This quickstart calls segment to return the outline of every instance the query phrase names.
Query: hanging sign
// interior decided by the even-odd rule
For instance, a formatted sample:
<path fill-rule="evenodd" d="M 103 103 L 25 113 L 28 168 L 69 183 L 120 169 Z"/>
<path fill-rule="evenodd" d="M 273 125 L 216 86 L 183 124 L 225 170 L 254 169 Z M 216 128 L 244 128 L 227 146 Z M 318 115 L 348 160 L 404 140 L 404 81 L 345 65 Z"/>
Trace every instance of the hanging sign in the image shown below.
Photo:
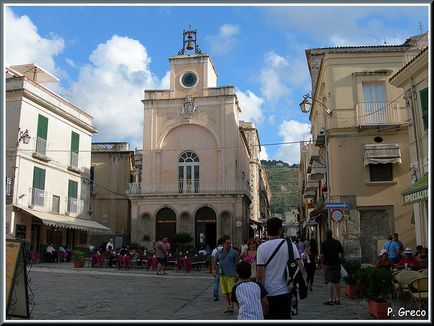
<path fill-rule="evenodd" d="M 344 214 L 342 209 L 332 209 L 330 213 L 330 216 L 333 221 L 337 223 L 343 220 Z"/>

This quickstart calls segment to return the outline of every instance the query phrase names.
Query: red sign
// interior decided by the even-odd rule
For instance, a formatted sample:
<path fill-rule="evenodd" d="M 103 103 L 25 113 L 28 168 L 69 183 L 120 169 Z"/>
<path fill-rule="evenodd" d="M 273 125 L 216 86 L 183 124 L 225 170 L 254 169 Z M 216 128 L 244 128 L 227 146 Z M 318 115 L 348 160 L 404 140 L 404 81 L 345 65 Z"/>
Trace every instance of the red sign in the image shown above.
<path fill-rule="evenodd" d="M 344 213 L 342 209 L 331 209 L 330 214 L 331 219 L 335 222 L 337 223 L 343 220 L 344 214 Z"/>

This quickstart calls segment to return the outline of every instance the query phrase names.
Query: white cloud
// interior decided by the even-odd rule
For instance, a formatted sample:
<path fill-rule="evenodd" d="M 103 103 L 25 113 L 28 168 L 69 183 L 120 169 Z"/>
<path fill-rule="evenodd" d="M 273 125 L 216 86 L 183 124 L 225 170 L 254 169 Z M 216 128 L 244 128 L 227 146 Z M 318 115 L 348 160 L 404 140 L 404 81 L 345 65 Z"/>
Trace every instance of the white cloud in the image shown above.
<path fill-rule="evenodd" d="M 287 78 L 290 74 L 290 65 L 288 61 L 285 57 L 279 55 L 272 51 L 269 51 L 265 56 L 265 65 L 260 74 L 261 92 L 268 101 L 274 102 L 278 100 L 282 97 L 287 97 L 291 95 L 291 91 L 287 83 Z"/>
<path fill-rule="evenodd" d="M 268 154 L 265 146 L 261 146 L 260 156 L 260 160 L 267 160 L 269 159 L 269 155 Z"/>
<path fill-rule="evenodd" d="M 166 73 L 161 80 L 159 89 L 170 89 L 170 71 L 167 71 Z"/>
<path fill-rule="evenodd" d="M 310 125 L 305 123 L 301 123 L 297 121 L 293 120 L 284 120 L 280 125 L 278 134 L 283 138 L 282 142 L 297 142 L 303 140 L 310 140 Z M 289 163 L 290 165 L 295 163 L 298 164 L 300 163 L 300 143 L 295 143 L 293 144 L 282 144 L 277 151 L 275 159 L 284 161 Z"/>
<path fill-rule="evenodd" d="M 33 63 L 38 65 L 56 76 L 63 74 L 55 67 L 54 57 L 62 52 L 64 48 L 64 39 L 52 33 L 47 39 L 38 34 L 38 29 L 32 22 L 28 16 L 16 16 L 9 7 L 5 7 L 4 16 L 4 29 L 5 41 L 4 45 L 5 51 L 5 66 Z"/>
<path fill-rule="evenodd" d="M 150 58 L 145 47 L 138 41 L 130 38 L 114 35 L 105 43 L 99 44 L 89 57 L 91 63 L 81 68 L 77 82 L 71 86 L 71 101 L 94 117 L 94 125 L 100 132 L 94 136 L 96 141 L 112 141 L 123 140 L 128 137 L 133 147 L 142 147 L 143 127 L 143 112 L 141 100 L 143 96 L 144 89 L 148 88 L 153 89 L 158 88 L 159 82 L 149 69 Z"/>
<path fill-rule="evenodd" d="M 207 36 L 206 39 L 210 45 L 210 53 L 213 55 L 223 55 L 227 53 L 239 42 L 237 37 L 240 33 L 239 26 L 231 24 L 225 24 L 220 27 L 218 34 L 216 35 Z"/>
<path fill-rule="evenodd" d="M 239 119 L 241 120 L 254 122 L 260 124 L 263 120 L 262 106 L 265 100 L 257 96 L 249 90 L 245 93 L 239 90 L 236 90 L 236 94 L 238 99 L 241 111 Z"/>

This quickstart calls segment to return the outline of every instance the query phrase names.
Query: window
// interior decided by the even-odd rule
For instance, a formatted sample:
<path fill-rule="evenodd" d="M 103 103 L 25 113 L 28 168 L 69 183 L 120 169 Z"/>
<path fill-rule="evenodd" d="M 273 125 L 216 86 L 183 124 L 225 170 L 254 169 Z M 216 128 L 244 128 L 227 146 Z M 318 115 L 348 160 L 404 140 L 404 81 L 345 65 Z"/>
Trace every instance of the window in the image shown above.
<path fill-rule="evenodd" d="M 424 128 L 424 130 L 427 130 L 428 128 L 428 88 L 426 88 L 420 91 L 420 100 L 421 104 L 422 116 Z"/>
<path fill-rule="evenodd" d="M 365 107 L 364 116 L 366 123 L 386 123 L 386 117 L 385 88 L 383 83 L 362 83 L 363 91 L 364 109 Z"/>
<path fill-rule="evenodd" d="M 78 163 L 79 143 L 79 134 L 72 132 L 71 135 L 71 150 L 70 165 L 74 167 L 78 167 Z"/>
<path fill-rule="evenodd" d="M 60 210 L 60 197 L 55 195 L 53 195 L 52 202 L 52 212 L 58 214 L 59 214 Z"/>
<path fill-rule="evenodd" d="M 374 182 L 377 181 L 393 181 L 392 164 L 393 163 L 388 163 L 386 164 L 369 164 L 370 172 L 370 181 Z"/>
<path fill-rule="evenodd" d="M 179 159 L 178 166 L 179 193 L 186 193 L 199 192 L 199 159 L 197 155 L 193 152 L 188 151 L 181 154 Z"/>
<path fill-rule="evenodd" d="M 68 212 L 75 213 L 79 212 L 78 211 L 78 203 L 77 199 L 78 189 L 78 183 L 74 181 L 70 180 L 69 179 L 68 186 Z"/>
<path fill-rule="evenodd" d="M 33 178 L 32 199 L 32 205 L 36 206 L 40 206 L 43 207 L 45 203 L 45 170 L 37 167 L 34 167 Z"/>
<path fill-rule="evenodd" d="M 52 226 L 47 229 L 47 243 L 60 244 L 62 244 L 62 231 L 55 227 Z"/>
<path fill-rule="evenodd" d="M 43 155 L 46 155 L 47 135 L 48 129 L 48 118 L 47 118 L 40 114 L 39 113 L 38 118 L 37 135 L 36 152 Z"/>

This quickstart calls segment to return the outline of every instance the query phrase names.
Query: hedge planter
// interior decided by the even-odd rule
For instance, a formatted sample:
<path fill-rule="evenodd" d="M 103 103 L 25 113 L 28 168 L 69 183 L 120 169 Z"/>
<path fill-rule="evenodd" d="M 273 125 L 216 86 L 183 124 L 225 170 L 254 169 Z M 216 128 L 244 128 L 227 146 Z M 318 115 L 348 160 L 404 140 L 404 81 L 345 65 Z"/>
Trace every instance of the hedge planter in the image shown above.
<path fill-rule="evenodd" d="M 390 319 L 390 315 L 389 317 L 387 313 L 388 310 L 391 306 L 389 302 L 377 302 L 372 300 L 368 300 L 368 312 L 372 315 L 378 319 Z"/>
<path fill-rule="evenodd" d="M 84 266 L 84 261 L 75 261 L 73 262 L 74 268 L 83 268 Z"/>
<path fill-rule="evenodd" d="M 345 296 L 351 299 L 355 299 L 357 298 L 357 294 L 359 290 L 360 286 L 360 285 L 345 284 L 344 288 L 344 292 Z"/>

